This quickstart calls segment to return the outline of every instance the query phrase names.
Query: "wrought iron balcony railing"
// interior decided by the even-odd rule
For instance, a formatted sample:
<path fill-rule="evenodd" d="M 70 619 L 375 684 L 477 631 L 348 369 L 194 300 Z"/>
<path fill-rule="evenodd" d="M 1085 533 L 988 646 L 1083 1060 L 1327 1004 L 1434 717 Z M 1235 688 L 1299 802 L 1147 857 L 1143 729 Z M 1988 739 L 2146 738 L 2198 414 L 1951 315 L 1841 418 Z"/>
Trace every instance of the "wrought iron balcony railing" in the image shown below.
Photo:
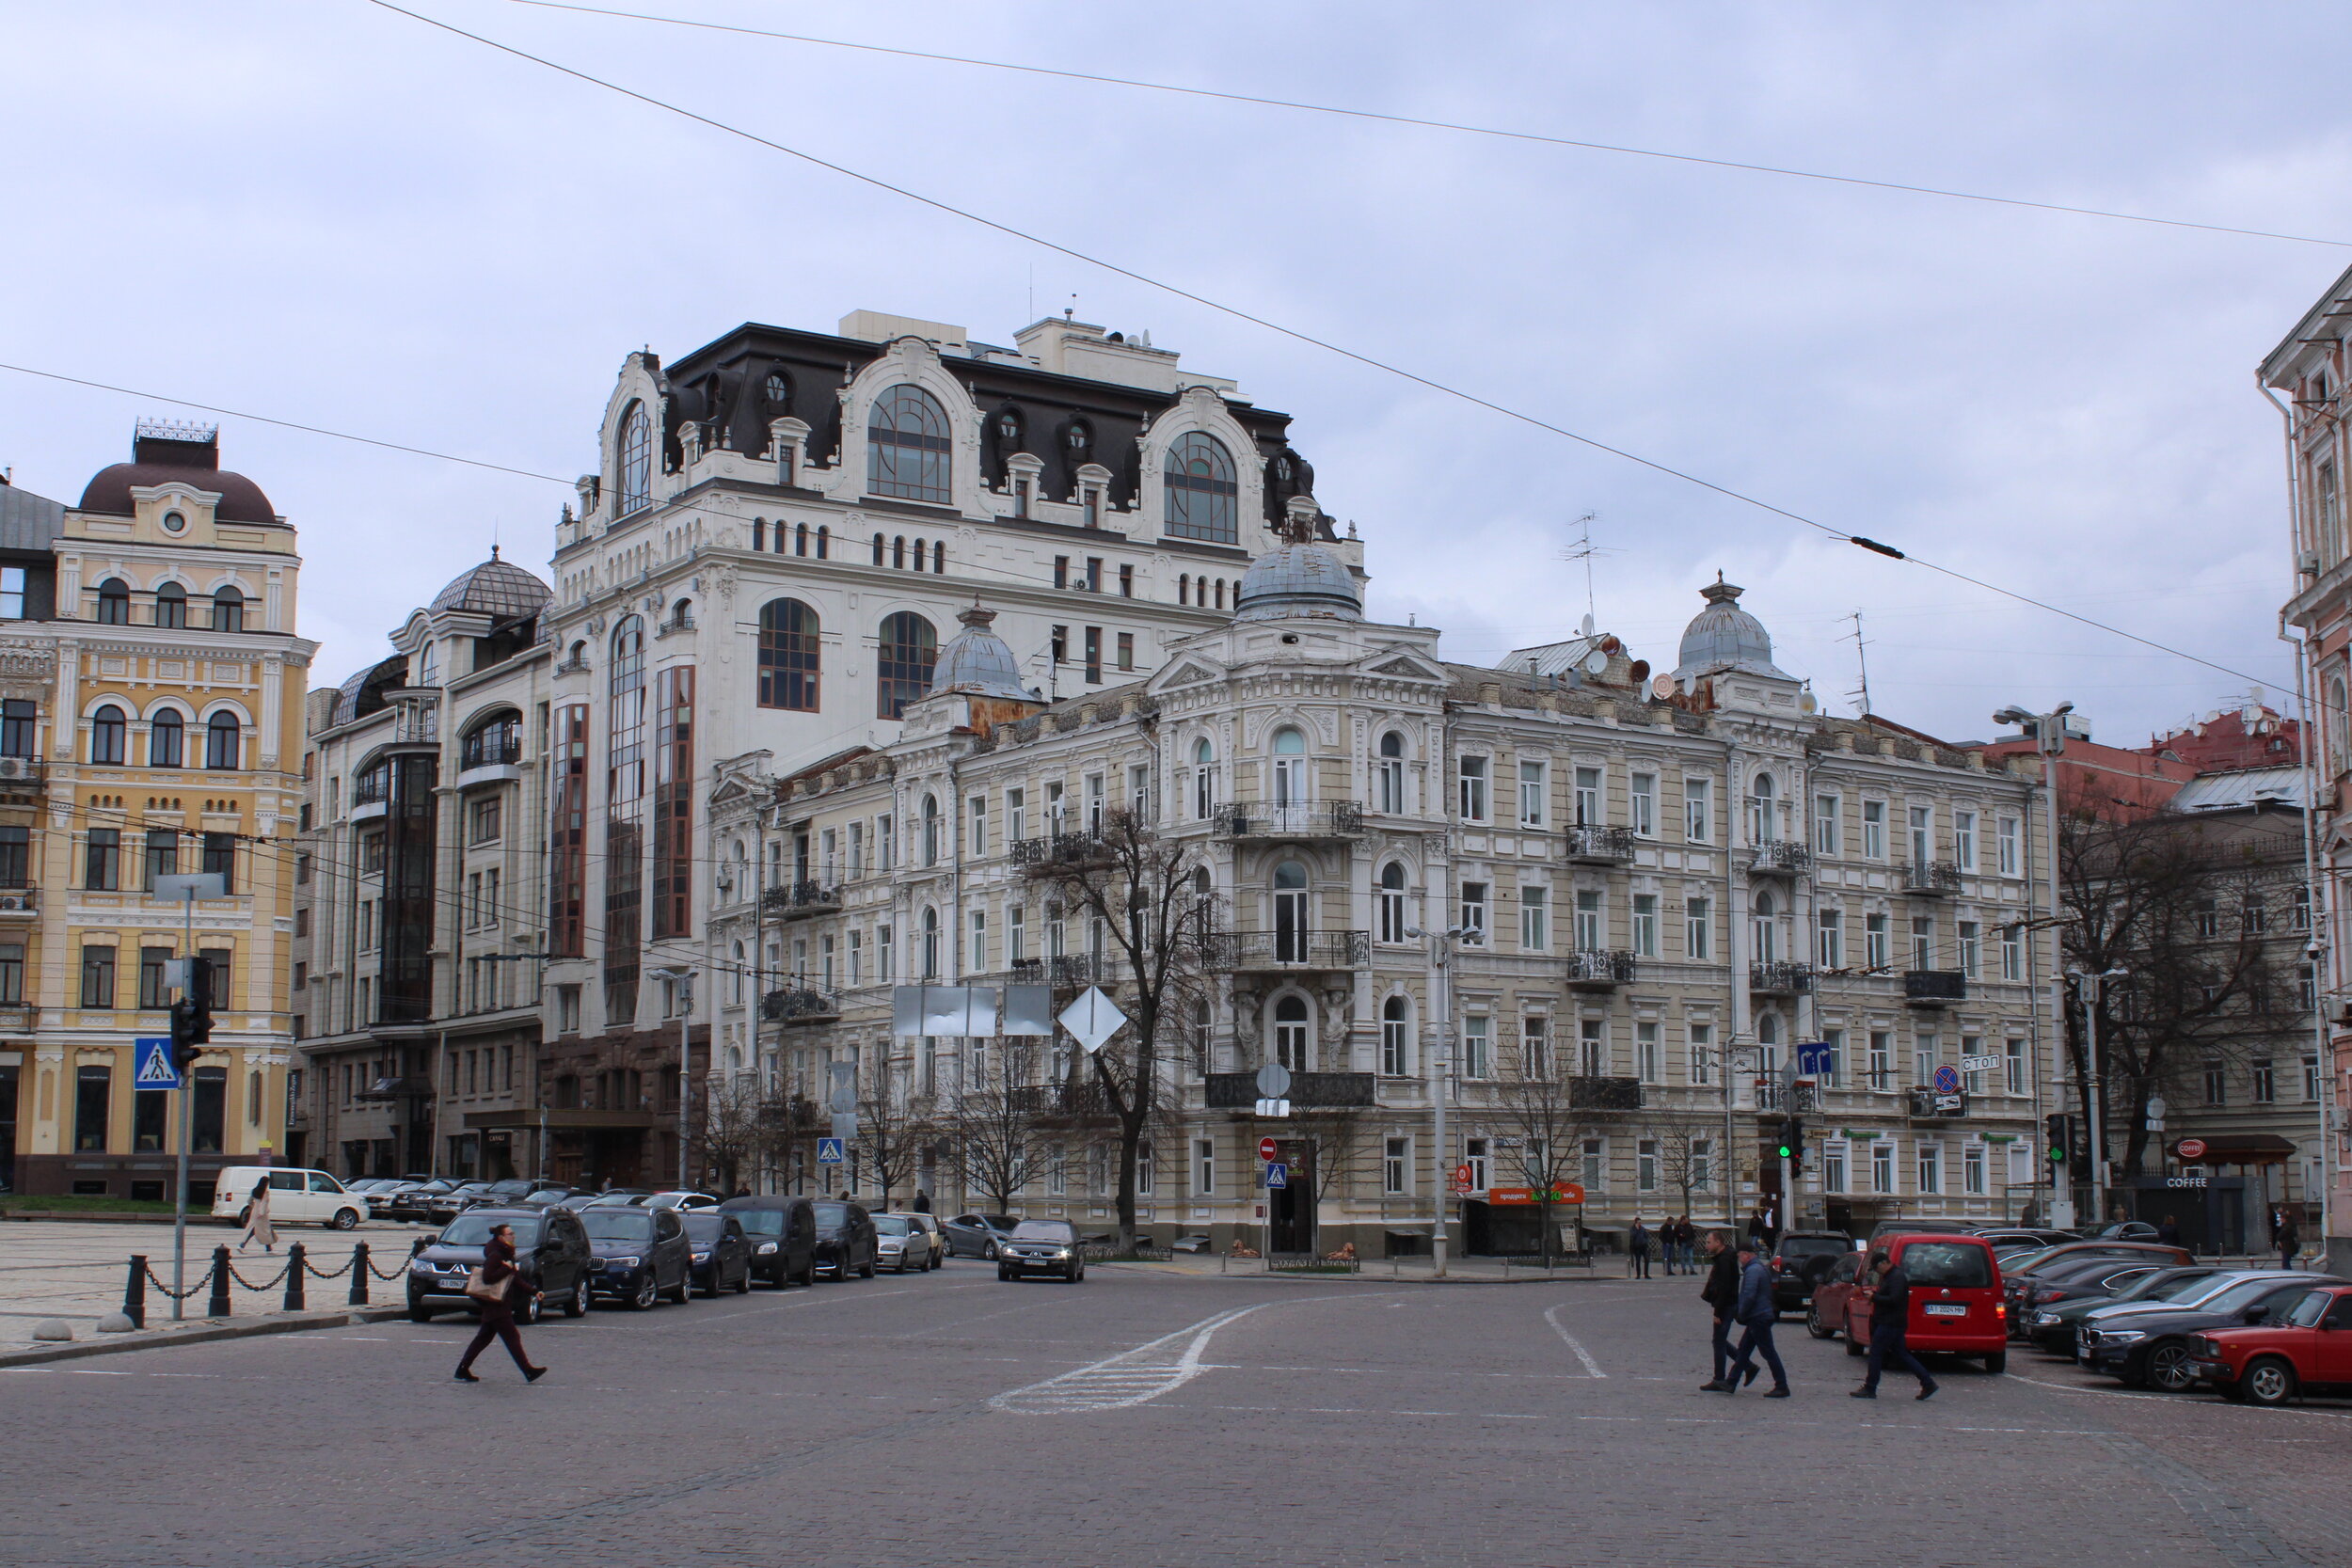
<path fill-rule="evenodd" d="M 1756 845 L 1752 869 L 1762 872 L 1800 872 L 1812 864 L 1812 852 L 1806 845 L 1790 841 L 1771 841 Z"/>
<path fill-rule="evenodd" d="M 1031 872 L 1048 872 L 1063 867 L 1101 863 L 1110 857 L 1109 847 L 1100 834 L 1089 832 L 1057 832 L 1049 835 L 1014 840 L 1010 847 L 1010 859 L 1015 865 Z"/>
<path fill-rule="evenodd" d="M 1925 970 L 1908 970 L 1903 973 L 1904 996 L 1907 1003 L 1915 1006 L 1937 1006 L 1966 1000 L 1966 978 L 1963 972 Z"/>
<path fill-rule="evenodd" d="M 1369 1107 L 1375 1103 L 1375 1074 L 1364 1072 L 1295 1071 L 1285 1097 L 1294 1108 Z M 1204 1106 L 1209 1109 L 1249 1109 L 1259 1099 L 1255 1071 L 1251 1072 L 1207 1073 L 1204 1079 Z"/>
<path fill-rule="evenodd" d="M 1576 825 L 1565 830 L 1565 854 L 1571 862 L 1597 864 L 1622 864 L 1633 859 L 1635 837 L 1630 828 L 1597 825 Z"/>
<path fill-rule="evenodd" d="M 841 909 L 841 896 L 839 888 L 810 880 L 797 880 L 788 884 L 765 890 L 760 899 L 764 912 L 788 919 L 836 912 Z"/>
<path fill-rule="evenodd" d="M 1304 839 L 1359 836 L 1363 830 L 1361 805 L 1352 801 L 1322 801 L 1274 804 L 1232 803 L 1216 808 L 1216 830 L 1220 836 L 1231 838 L 1279 838 Z"/>
<path fill-rule="evenodd" d="M 1751 991 L 1756 993 L 1779 995 L 1796 995 L 1810 991 L 1813 982 L 1813 971 L 1808 964 L 1784 960 L 1757 960 L 1751 963 Z"/>
<path fill-rule="evenodd" d="M 1203 938 L 1205 965 L 1213 971 L 1253 971 L 1296 969 L 1345 970 L 1365 967 L 1370 958 L 1369 932 L 1359 930 L 1211 932 Z"/>
<path fill-rule="evenodd" d="M 789 1023 L 824 1022 L 838 1018 L 839 1012 L 838 1000 L 829 995 L 806 989 L 786 989 L 768 992 L 763 999 L 762 1015 L 766 1021 Z"/>
<path fill-rule="evenodd" d="M 1960 885 L 1960 872 L 1957 865 L 1947 862 L 1909 862 L 1902 866 L 1900 875 L 1901 890 L 1908 895 L 1923 896 L 1947 896 L 1957 891 Z"/>
<path fill-rule="evenodd" d="M 1076 954 L 1014 959 L 1009 967 L 1015 984 L 1044 984 L 1059 987 L 1073 987 L 1107 983 L 1115 978 L 1116 961 L 1107 955 Z"/>
<path fill-rule="evenodd" d="M 1568 1081 L 1570 1108 L 1580 1110 L 1603 1111 L 1637 1111 L 1643 1107 L 1643 1085 L 1638 1078 L 1628 1076 L 1576 1076 Z"/>
<path fill-rule="evenodd" d="M 1572 987 L 1607 989 L 1631 981 L 1634 976 L 1636 956 L 1626 950 L 1577 949 L 1566 956 L 1566 980 Z"/>

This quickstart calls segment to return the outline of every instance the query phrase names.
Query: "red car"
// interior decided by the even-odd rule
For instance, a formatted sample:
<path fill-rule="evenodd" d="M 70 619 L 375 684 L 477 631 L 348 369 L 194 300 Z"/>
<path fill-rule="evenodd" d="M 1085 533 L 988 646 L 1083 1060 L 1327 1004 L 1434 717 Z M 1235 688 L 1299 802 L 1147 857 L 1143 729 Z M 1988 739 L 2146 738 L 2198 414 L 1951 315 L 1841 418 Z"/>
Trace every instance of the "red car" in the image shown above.
<path fill-rule="evenodd" d="M 2283 1404 L 2309 1391 L 2352 1392 L 2352 1287 L 2312 1291 L 2280 1324 L 2210 1330 L 2192 1338 L 2189 1350 L 2197 1377 L 2232 1400 L 2269 1406 Z"/>
<path fill-rule="evenodd" d="M 1914 1234 L 1877 1238 L 1872 1249 L 1886 1251 L 1906 1273 L 1910 1285 L 1906 1344 L 1913 1352 L 1935 1352 L 1981 1357 L 1988 1372 L 2005 1371 L 2009 1327 L 2001 1275 L 1990 1245 L 1977 1237 L 1947 1234 Z M 1869 1339 L 1874 1293 L 1859 1276 L 1846 1294 L 1843 1324 L 1849 1354 L 1864 1355 Z"/>

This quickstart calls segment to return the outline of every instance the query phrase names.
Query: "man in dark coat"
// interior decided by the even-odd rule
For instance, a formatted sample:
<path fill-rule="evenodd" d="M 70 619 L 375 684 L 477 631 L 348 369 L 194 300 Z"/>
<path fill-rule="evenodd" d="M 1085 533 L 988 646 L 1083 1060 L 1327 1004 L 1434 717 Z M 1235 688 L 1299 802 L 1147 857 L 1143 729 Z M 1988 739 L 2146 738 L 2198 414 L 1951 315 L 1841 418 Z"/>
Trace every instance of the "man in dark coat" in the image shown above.
<path fill-rule="evenodd" d="M 1930 1400 L 1939 1387 L 1923 1364 L 1908 1350 L 1906 1342 L 1909 1284 L 1907 1275 L 1885 1252 L 1877 1252 L 1870 1259 L 1867 1277 L 1873 1278 L 1870 1342 L 1866 1381 L 1851 1397 L 1875 1400 L 1883 1366 L 1892 1361 L 1917 1376 L 1920 1386 L 1916 1400 Z"/>
<path fill-rule="evenodd" d="M 1765 1398 L 1790 1398 L 1785 1368 L 1778 1356 L 1772 1334 L 1778 1316 L 1771 1270 L 1760 1248 L 1753 1241 L 1743 1245 L 1739 1255 L 1740 1280 L 1732 1316 L 1743 1330 L 1738 1349 L 1716 1391 L 1730 1395 L 1758 1373 L 1754 1357 L 1759 1352 L 1773 1374 L 1773 1384 Z"/>
<path fill-rule="evenodd" d="M 1722 1232 L 1710 1230 L 1706 1235 L 1701 1247 L 1709 1264 L 1707 1281 L 1702 1290 L 1702 1299 L 1710 1306 L 1713 1316 L 1712 1341 L 1713 1376 L 1701 1386 L 1704 1391 L 1724 1392 L 1732 1387 L 1725 1380 L 1733 1357 L 1728 1334 L 1740 1291 L 1740 1275 L 1736 1254 L 1726 1245 Z"/>

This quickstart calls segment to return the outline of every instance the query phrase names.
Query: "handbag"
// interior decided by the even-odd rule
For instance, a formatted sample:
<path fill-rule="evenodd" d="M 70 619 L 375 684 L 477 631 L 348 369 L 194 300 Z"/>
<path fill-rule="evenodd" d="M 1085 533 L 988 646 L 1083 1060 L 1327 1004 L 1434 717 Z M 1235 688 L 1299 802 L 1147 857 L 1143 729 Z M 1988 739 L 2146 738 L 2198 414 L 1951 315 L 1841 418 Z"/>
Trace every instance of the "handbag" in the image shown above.
<path fill-rule="evenodd" d="M 504 1304 L 508 1293 L 508 1280 L 503 1278 L 495 1284 L 485 1281 L 487 1263 L 483 1268 L 477 1269 L 469 1276 L 464 1291 L 465 1295 L 487 1304 Z"/>

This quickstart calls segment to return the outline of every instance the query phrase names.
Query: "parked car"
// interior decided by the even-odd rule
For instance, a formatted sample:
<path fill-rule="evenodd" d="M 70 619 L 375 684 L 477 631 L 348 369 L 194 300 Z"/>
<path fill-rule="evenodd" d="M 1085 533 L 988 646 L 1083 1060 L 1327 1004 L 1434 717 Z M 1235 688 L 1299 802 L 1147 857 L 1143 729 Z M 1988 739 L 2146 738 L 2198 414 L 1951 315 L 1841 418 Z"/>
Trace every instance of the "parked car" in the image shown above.
<path fill-rule="evenodd" d="M 2040 1307 L 2028 1313 L 2028 1335 L 2044 1352 L 2078 1356 L 2079 1323 L 2088 1312 L 2131 1302 L 2170 1303 L 2201 1291 L 2206 1281 L 2224 1271 L 2218 1265 L 2155 1267 L 2128 1262 L 2125 1267 L 2140 1270 L 2139 1275 L 2108 1296 L 2087 1293 Z"/>
<path fill-rule="evenodd" d="M 1019 1222 L 1012 1215 L 968 1213 L 943 1222 L 950 1256 L 994 1259 L 999 1245 L 1009 1235 Z"/>
<path fill-rule="evenodd" d="M 698 1192 L 675 1190 L 668 1190 L 652 1194 L 644 1200 L 644 1207 L 687 1211 L 712 1210 L 719 1207 L 722 1200 L 713 1195 Z"/>
<path fill-rule="evenodd" d="M 590 1284 L 595 1294 L 612 1297 L 638 1310 L 649 1308 L 663 1292 L 682 1306 L 690 1300 L 693 1282 L 691 1251 L 680 1217 L 675 1212 L 614 1206 L 592 1206 L 579 1214 L 596 1263 Z"/>
<path fill-rule="evenodd" d="M 752 1251 L 752 1271 L 778 1289 L 791 1283 L 813 1286 L 816 1276 L 816 1223 L 811 1201 L 803 1196 L 752 1196 L 730 1199 L 721 1205 L 719 1212 L 733 1215 L 742 1227 Z"/>
<path fill-rule="evenodd" d="M 1989 1244 L 1975 1237 L 1945 1232 L 1880 1238 L 1873 1244 L 1904 1269 L 1910 1284 L 1906 1342 L 1913 1352 L 1940 1352 L 1980 1357 L 1989 1373 L 2005 1371 L 2008 1337 L 2002 1278 Z M 1871 1291 L 1854 1288 L 1847 1294 L 1845 1326 L 1849 1354 L 1863 1355 L 1868 1341 L 1873 1307 Z"/>
<path fill-rule="evenodd" d="M 2092 1259 L 2038 1277 L 2027 1289 L 2019 1307 L 2025 1321 L 2014 1337 L 2030 1339 L 2055 1354 L 2070 1354 L 2073 1340 L 2072 1319 L 2062 1325 L 2042 1323 L 2042 1313 L 2058 1307 L 2086 1302 L 2101 1307 L 2110 1305 L 2116 1293 L 2159 1269 L 2156 1263 L 2132 1259 Z"/>
<path fill-rule="evenodd" d="M 1807 1307 L 1815 1287 L 1840 1257 L 1855 1253 L 1853 1238 L 1844 1231 L 1802 1232 L 1784 1232 L 1774 1248 L 1771 1259 L 1776 1312 L 1804 1311 Z"/>
<path fill-rule="evenodd" d="M 936 1215 L 927 1212 L 914 1212 L 904 1216 L 913 1224 L 923 1229 L 929 1236 L 931 1245 L 930 1268 L 936 1270 L 943 1267 L 947 1254 L 947 1247 L 945 1230 Z"/>
<path fill-rule="evenodd" d="M 574 1195 L 576 1190 L 565 1184 L 547 1182 L 534 1182 L 530 1190 L 517 1202 L 524 1205 L 545 1207 L 556 1206 Z"/>
<path fill-rule="evenodd" d="M 2052 1246 L 2016 1260 L 2002 1271 L 2012 1332 L 2022 1336 L 2029 1308 L 2028 1291 L 2037 1278 L 2079 1259 L 2116 1258 L 2155 1261 L 2168 1265 L 2187 1265 L 2196 1261 L 2185 1248 L 2153 1243 L 2123 1242 L 2077 1242 Z"/>
<path fill-rule="evenodd" d="M 587 1207 L 642 1207 L 653 1195 L 652 1190 L 628 1187 L 613 1187 L 593 1195 L 588 1198 Z"/>
<path fill-rule="evenodd" d="M 2191 1338 L 2192 1361 L 2198 1378 L 2231 1399 L 2264 1405 L 2281 1405 L 2305 1392 L 2352 1389 L 2352 1287 L 2337 1286 L 2310 1291 L 2276 1323 L 2209 1329 Z"/>
<path fill-rule="evenodd" d="M 734 1216 L 708 1210 L 697 1210 L 680 1214 L 691 1248 L 691 1267 L 695 1287 L 713 1298 L 725 1289 L 747 1294 L 751 1288 L 751 1249 L 739 1221 Z"/>
<path fill-rule="evenodd" d="M 430 1178 L 423 1180 L 407 1179 L 395 1190 L 386 1209 L 387 1218 L 415 1222 L 427 1220 L 429 1205 L 454 1189 L 459 1183 L 452 1179 Z"/>
<path fill-rule="evenodd" d="M 998 1276 L 1001 1281 L 1016 1280 L 1034 1273 L 1057 1275 L 1073 1285 L 1083 1280 L 1086 1267 L 1075 1227 L 1064 1220 L 1025 1220 L 1019 1222 L 1000 1244 L 997 1252 Z"/>
<path fill-rule="evenodd" d="M 515 1302 L 519 1320 L 536 1323 L 545 1305 L 558 1306 L 566 1317 L 578 1318 L 590 1310 L 592 1260 L 589 1242 L 577 1218 L 562 1212 L 485 1208 L 460 1214 L 410 1262 L 405 1297 L 410 1320 L 423 1323 L 440 1310 L 478 1307 L 464 1292 L 472 1273 L 482 1265 L 484 1250 L 497 1225 L 513 1226 L 517 1265 L 538 1282 L 538 1296 Z"/>
<path fill-rule="evenodd" d="M 2048 1246 L 2062 1244 L 2083 1239 L 2073 1232 L 2052 1229 L 2013 1227 L 1979 1228 L 1975 1233 L 1994 1246 L 1997 1255 L 2005 1251 L 2034 1250 Z"/>
<path fill-rule="evenodd" d="M 870 1279 L 876 1272 L 879 1251 L 876 1228 L 866 1211 L 857 1203 L 821 1198 L 812 1203 L 816 1230 L 815 1241 L 816 1267 L 832 1273 L 836 1279 L 846 1279 L 855 1273 Z"/>
<path fill-rule="evenodd" d="M 485 1180 L 470 1180 L 458 1183 L 447 1191 L 426 1197 L 422 1205 L 426 1223 L 443 1226 L 483 1197 L 492 1184 Z"/>
<path fill-rule="evenodd" d="M 1839 1333 L 1845 1321 L 1847 1299 L 1853 1290 L 1861 1267 L 1867 1261 L 1867 1254 L 1851 1252 L 1836 1259 L 1817 1283 L 1807 1304 L 1805 1323 L 1808 1333 L 1816 1339 L 1829 1339 Z"/>
<path fill-rule="evenodd" d="M 349 1192 L 337 1178 L 324 1171 L 275 1166 L 231 1165 L 219 1170 L 212 1215 L 245 1224 L 255 1186 L 266 1181 L 270 1194 L 270 1216 L 274 1224 L 313 1223 L 336 1229 L 349 1229 L 370 1215 L 372 1207 L 365 1196 Z"/>
<path fill-rule="evenodd" d="M 877 1238 L 878 1263 L 899 1275 L 915 1268 L 927 1272 L 935 1265 L 930 1233 L 913 1222 L 914 1216 L 898 1213 L 885 1213 L 872 1217 Z"/>
<path fill-rule="evenodd" d="M 510 1206 L 527 1196 L 539 1183 L 528 1179 L 516 1178 L 493 1181 L 483 1191 L 469 1199 L 469 1206 Z"/>
<path fill-rule="evenodd" d="M 2123 1221 L 2110 1224 L 2087 1232 L 2084 1239 L 2099 1241 L 2138 1241 L 2154 1242 L 2160 1240 L 2160 1231 L 2155 1226 L 2140 1221 Z"/>
<path fill-rule="evenodd" d="M 2200 1332 L 2278 1323 L 2286 1321 L 2309 1292 L 2344 1281 L 2277 1270 L 2234 1276 L 2226 1288 L 2191 1306 L 2172 1306 L 2081 1326 L 2081 1360 L 2089 1370 L 2115 1377 L 2128 1385 L 2175 1392 L 2192 1387 L 2197 1380 L 2190 1342 Z"/>
<path fill-rule="evenodd" d="M 399 1184 L 395 1179 L 384 1178 L 362 1178 L 343 1181 L 345 1190 L 362 1196 L 368 1201 L 371 1217 L 381 1214 L 389 1202 L 393 1191 Z"/>

